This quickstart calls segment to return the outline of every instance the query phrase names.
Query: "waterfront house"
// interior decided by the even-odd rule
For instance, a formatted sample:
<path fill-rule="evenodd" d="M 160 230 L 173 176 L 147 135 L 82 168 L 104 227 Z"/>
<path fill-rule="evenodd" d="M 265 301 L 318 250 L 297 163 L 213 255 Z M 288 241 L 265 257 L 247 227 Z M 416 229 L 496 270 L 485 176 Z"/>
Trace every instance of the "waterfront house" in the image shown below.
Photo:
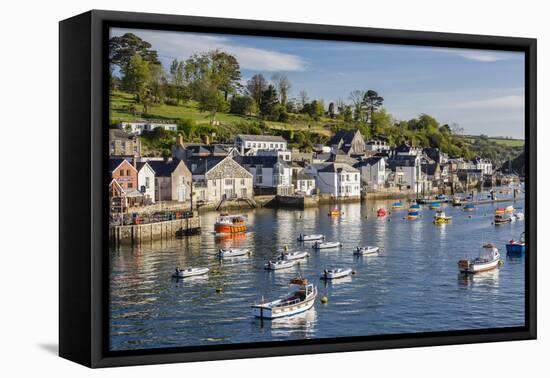
<path fill-rule="evenodd" d="M 176 138 L 176 142 L 172 147 L 172 157 L 176 159 L 185 160 L 197 157 L 217 156 L 218 157 L 234 156 L 238 155 L 238 150 L 232 145 L 200 143 L 184 143 L 182 135 L 180 133 Z"/>
<path fill-rule="evenodd" d="M 144 202 L 147 204 L 155 202 L 155 187 L 156 189 L 155 180 L 155 172 L 147 162 L 140 161 L 136 163 L 136 167 L 138 172 L 137 181 L 137 185 L 138 189 L 144 196 Z"/>
<path fill-rule="evenodd" d="M 235 138 L 234 142 L 241 155 L 243 155 L 250 150 L 256 151 L 261 150 L 276 150 L 283 151 L 287 150 L 287 142 L 284 138 L 280 136 L 266 135 L 252 135 L 238 134 Z"/>
<path fill-rule="evenodd" d="M 365 146 L 367 152 L 368 151 L 376 153 L 384 152 L 388 152 L 392 149 L 391 148 L 387 142 L 382 140 L 371 140 L 367 142 Z"/>
<path fill-rule="evenodd" d="M 231 157 L 232 156 L 221 157 L 212 157 L 196 158 L 188 159 L 187 164 L 190 168 L 194 182 L 194 189 L 197 194 L 197 200 L 216 204 L 225 199 L 250 199 L 253 195 L 253 175 Z"/>
<path fill-rule="evenodd" d="M 132 164 L 127 160 L 123 158 L 110 158 L 109 161 L 109 166 L 108 170 L 111 178 L 117 181 L 121 188 L 127 191 L 136 190 L 138 186 L 138 173 L 136 167 L 136 162 L 134 158 Z"/>
<path fill-rule="evenodd" d="M 395 156 L 418 156 L 422 154 L 422 148 L 410 146 L 410 145 L 406 143 L 403 143 L 399 145 L 391 152 Z"/>
<path fill-rule="evenodd" d="M 141 156 L 141 142 L 138 136 L 128 134 L 120 129 L 109 129 L 109 156 Z"/>
<path fill-rule="evenodd" d="M 423 174 L 421 168 L 421 159 L 419 155 L 415 154 L 405 154 L 401 155 L 397 154 L 388 159 L 387 163 L 392 172 L 394 172 L 395 185 L 412 190 L 416 193 L 420 193 L 422 189 Z"/>
<path fill-rule="evenodd" d="M 321 194 L 329 195 L 335 198 L 341 198 L 354 197 L 359 198 L 360 194 L 360 174 L 359 170 L 346 163 L 325 163 L 323 167 L 318 167 L 314 168 L 315 173 L 316 186 Z M 307 171 L 304 173 L 312 173 Z"/>
<path fill-rule="evenodd" d="M 295 188 L 297 194 L 302 195 L 309 196 L 315 194 L 315 177 L 312 175 L 302 170 L 296 174 L 293 178 L 295 177 L 294 183 L 296 190 Z"/>
<path fill-rule="evenodd" d="M 491 162 L 491 161 L 482 158 L 478 156 L 473 160 L 473 164 L 475 164 L 475 169 L 481 170 L 484 175 L 491 175 L 493 172 L 493 166 Z"/>
<path fill-rule="evenodd" d="M 332 138 L 330 139 L 329 144 L 331 147 L 333 153 L 337 153 L 338 151 L 349 156 L 356 155 L 360 155 L 364 154 L 366 149 L 366 145 L 363 137 L 360 131 L 358 130 L 338 130 Z"/>
<path fill-rule="evenodd" d="M 292 171 L 288 163 L 276 156 L 240 156 L 234 159 L 253 175 L 254 187 L 256 194 L 265 193 L 285 195 L 292 194 L 293 190 L 291 181 L 292 179 Z"/>
<path fill-rule="evenodd" d="M 190 200 L 191 193 L 192 177 L 191 172 L 183 161 L 178 159 L 172 159 L 154 160 L 150 159 L 148 163 L 155 173 L 155 201 L 173 201 L 184 202 Z"/>
<path fill-rule="evenodd" d="M 359 170 L 361 175 L 361 181 L 362 185 L 366 186 L 367 190 L 371 190 L 375 191 L 379 190 L 383 188 L 387 179 L 386 170 L 386 162 L 387 158 L 383 156 L 373 156 L 356 163 L 353 167 Z"/>
<path fill-rule="evenodd" d="M 439 148 L 431 147 L 427 147 L 422 150 L 423 154 L 425 155 L 435 162 L 439 163 L 440 165 L 445 164 L 448 160 L 448 155 L 442 152 Z"/>

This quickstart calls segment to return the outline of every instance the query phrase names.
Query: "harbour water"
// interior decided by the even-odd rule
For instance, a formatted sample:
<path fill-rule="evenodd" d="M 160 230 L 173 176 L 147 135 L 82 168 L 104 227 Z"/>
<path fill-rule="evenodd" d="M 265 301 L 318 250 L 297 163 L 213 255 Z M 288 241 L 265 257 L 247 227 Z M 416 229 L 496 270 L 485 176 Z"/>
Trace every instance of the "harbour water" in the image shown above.
<path fill-rule="evenodd" d="M 202 235 L 110 250 L 111 308 L 111 350 L 121 350 L 336 337 L 520 326 L 524 325 L 524 294 L 525 262 L 523 257 L 510 258 L 506 256 L 505 243 L 512 238 L 517 239 L 524 230 L 525 221 L 493 226 L 492 221 L 496 207 L 508 206 L 523 207 L 523 201 L 509 202 L 479 205 L 474 213 L 463 212 L 460 207 L 444 206 L 445 212 L 453 217 L 452 224 L 436 225 L 432 223 L 434 212 L 425 206 L 417 220 L 404 220 L 407 210 L 393 211 L 383 219 L 376 216 L 376 208 L 389 206 L 389 202 L 352 203 L 339 205 L 344 215 L 336 218 L 328 216 L 330 205 L 301 211 L 278 209 L 257 209 L 248 212 L 249 233 L 221 238 L 213 233 L 215 212 L 202 215 Z M 320 296 L 328 296 L 328 303 L 323 304 L 317 299 L 313 309 L 296 316 L 264 322 L 251 316 L 250 305 L 263 299 L 274 300 L 293 291 L 287 281 L 301 273 L 317 285 Z M 458 274 L 457 261 L 465 256 L 476 257 L 482 243 L 493 242 L 500 251 L 504 263 L 499 269 L 467 277 Z M 290 250 L 310 250 L 310 257 L 291 269 L 272 272 L 264 270 L 265 261 L 277 257 L 277 249 L 288 244 Z M 324 233 L 329 241 L 342 241 L 343 248 L 317 251 L 308 244 L 300 244 L 295 239 L 302 233 Z M 207 276 L 176 280 L 170 277 L 176 267 L 203 266 L 211 268 Z M 326 284 L 318 278 L 324 268 L 351 267 L 355 275 Z M 215 253 L 222 247 L 251 248 L 251 257 L 219 261 Z M 382 248 L 380 256 L 356 257 L 352 252 L 357 245 L 376 245 Z"/>

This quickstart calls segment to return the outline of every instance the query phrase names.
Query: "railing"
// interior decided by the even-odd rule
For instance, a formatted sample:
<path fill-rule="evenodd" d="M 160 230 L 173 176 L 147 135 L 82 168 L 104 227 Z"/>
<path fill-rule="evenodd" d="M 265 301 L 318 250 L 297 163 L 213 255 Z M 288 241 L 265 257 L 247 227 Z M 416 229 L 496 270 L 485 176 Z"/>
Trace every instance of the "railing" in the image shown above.
<path fill-rule="evenodd" d="M 116 226 L 125 225 L 130 225 L 147 224 L 180 219 L 190 219 L 198 216 L 195 212 L 191 211 L 166 211 L 162 212 L 158 212 L 151 214 L 142 215 L 136 214 L 123 214 L 111 213 L 110 218 L 110 225 Z"/>

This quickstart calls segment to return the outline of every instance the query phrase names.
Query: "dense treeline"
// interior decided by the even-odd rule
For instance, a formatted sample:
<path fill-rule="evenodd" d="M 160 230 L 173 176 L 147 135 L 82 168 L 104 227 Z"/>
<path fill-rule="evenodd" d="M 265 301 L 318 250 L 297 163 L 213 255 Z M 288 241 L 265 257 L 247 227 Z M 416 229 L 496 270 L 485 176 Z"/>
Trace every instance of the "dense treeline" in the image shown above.
<path fill-rule="evenodd" d="M 326 105 L 322 99 L 310 99 L 305 89 L 298 91 L 296 97 L 291 96 L 292 83 L 285 75 L 277 74 L 268 79 L 260 73 L 254 75 L 244 83 L 237 58 L 220 50 L 213 50 L 193 55 L 185 60 L 173 59 L 167 72 L 159 61 L 158 54 L 149 43 L 130 32 L 110 39 L 111 89 L 130 93 L 134 100 L 125 110 L 136 117 L 147 118 L 151 107 L 163 104 L 179 107 L 191 103 L 196 104 L 198 110 L 208 114 L 209 124 L 198 124 L 190 120 L 177 119 L 179 131 L 189 140 L 199 140 L 207 136 L 215 136 L 217 142 L 230 142 L 236 133 L 262 134 L 266 133 L 283 135 L 292 146 L 307 151 L 315 144 L 328 142 L 328 134 L 319 132 L 319 128 L 333 132 L 339 129 L 359 129 L 366 138 L 385 139 L 389 144 L 409 143 L 415 146 L 439 148 L 453 157 L 463 157 L 469 160 L 478 155 L 496 162 L 513 158 L 521 152 L 521 148 L 500 145 L 486 137 L 470 139 L 461 136 L 462 130 L 456 125 L 441 124 L 431 116 L 424 114 L 409 120 L 395 120 L 384 107 L 384 98 L 374 90 L 352 90 L 347 99 L 339 99 Z M 172 134 L 161 130 L 144 134 L 144 144 L 150 148 L 160 150 L 167 154 L 173 138 Z M 216 116 L 221 113 L 243 116 L 241 121 L 226 123 L 220 128 Z M 274 122 L 294 127 L 271 127 Z"/>

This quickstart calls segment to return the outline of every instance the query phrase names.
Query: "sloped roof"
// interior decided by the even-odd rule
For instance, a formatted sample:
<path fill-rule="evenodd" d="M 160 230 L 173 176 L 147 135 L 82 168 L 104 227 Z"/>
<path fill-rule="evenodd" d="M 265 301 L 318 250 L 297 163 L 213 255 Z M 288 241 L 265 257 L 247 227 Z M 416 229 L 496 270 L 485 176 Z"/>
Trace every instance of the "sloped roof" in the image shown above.
<path fill-rule="evenodd" d="M 348 164 L 344 163 L 329 163 L 324 167 L 318 170 L 318 172 L 359 172 L 357 169 Z"/>
<path fill-rule="evenodd" d="M 239 134 L 235 137 L 243 140 L 269 142 L 288 142 L 283 137 L 274 135 L 255 135 L 243 134 Z"/>
<path fill-rule="evenodd" d="M 233 159 L 241 165 L 261 165 L 264 167 L 273 167 L 277 163 L 281 163 L 284 167 L 288 167 L 288 164 L 284 160 L 280 160 L 278 156 L 270 156 L 255 155 L 251 156 L 238 156 Z"/>
<path fill-rule="evenodd" d="M 351 144 L 357 130 L 338 130 L 335 134 L 330 140 L 329 144 L 334 145 L 339 144 L 341 140 L 345 144 Z"/>
<path fill-rule="evenodd" d="M 185 162 L 188 168 L 189 168 L 193 175 L 203 175 L 213 168 L 223 160 L 227 157 L 225 156 L 195 156 L 188 158 Z"/>
<path fill-rule="evenodd" d="M 366 159 L 362 160 L 352 166 L 356 168 L 370 166 L 377 164 L 383 157 L 381 156 L 373 156 Z"/>
<path fill-rule="evenodd" d="M 175 170 L 182 160 L 178 159 L 173 159 L 169 160 L 164 160 L 156 161 L 152 160 L 148 161 L 148 163 L 154 171 L 157 177 L 169 177 Z"/>
<path fill-rule="evenodd" d="M 400 166 L 400 167 L 409 166 L 407 167 L 415 166 L 415 162 L 418 156 L 414 155 L 395 155 L 388 159 L 388 165 L 391 167 L 392 171 L 395 167 Z"/>
<path fill-rule="evenodd" d="M 109 138 L 110 140 L 117 139 L 132 140 L 134 137 L 125 132 L 124 130 L 120 129 L 109 129 Z"/>
<path fill-rule="evenodd" d="M 132 168 L 133 169 L 135 169 L 132 164 L 128 159 L 120 158 L 110 158 L 109 161 L 108 172 L 111 173 L 117 168 L 125 161 L 127 161 Z"/>

